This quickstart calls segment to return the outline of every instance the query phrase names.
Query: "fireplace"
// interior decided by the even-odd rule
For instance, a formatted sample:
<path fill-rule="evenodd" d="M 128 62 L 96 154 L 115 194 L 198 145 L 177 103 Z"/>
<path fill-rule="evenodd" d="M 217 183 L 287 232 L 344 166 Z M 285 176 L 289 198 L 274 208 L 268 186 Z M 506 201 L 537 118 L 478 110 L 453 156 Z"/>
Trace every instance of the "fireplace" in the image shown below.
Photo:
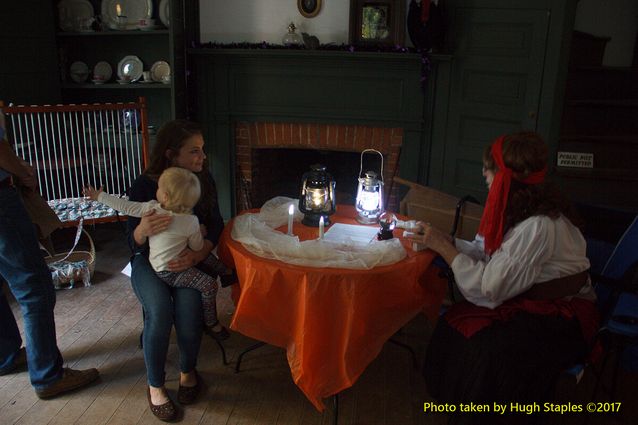
<path fill-rule="evenodd" d="M 237 121 L 235 125 L 236 190 L 237 210 L 261 207 L 265 201 L 276 196 L 298 197 L 299 187 L 302 174 L 310 169 L 310 165 L 318 163 L 325 165 L 336 181 L 336 203 L 353 205 L 355 200 L 361 153 L 366 148 L 376 149 L 382 153 L 384 158 L 384 174 L 386 203 L 389 210 L 399 210 L 393 180 L 399 169 L 399 157 L 403 136 L 403 129 L 348 125 L 310 124 Z M 363 171 L 371 170 L 380 171 L 380 159 L 378 155 L 363 155 Z"/>
<path fill-rule="evenodd" d="M 440 177 L 440 167 L 436 164 L 431 168 L 431 157 L 442 157 L 442 152 L 431 150 L 430 140 L 434 136 L 443 137 L 440 123 L 448 107 L 445 93 L 437 94 L 437 75 L 442 68 L 444 76 L 448 76 L 451 56 L 431 55 L 432 71 L 428 78 L 427 100 L 422 89 L 422 58 L 419 54 L 403 53 L 322 51 L 274 49 L 211 49 L 190 50 L 196 89 L 197 120 L 204 125 L 207 153 L 217 185 L 221 213 L 226 220 L 249 206 L 257 208 L 266 196 L 284 194 L 281 189 L 265 194 L 264 188 L 255 188 L 259 182 L 254 173 L 285 167 L 278 165 L 267 168 L 270 154 L 287 159 L 283 162 L 288 170 L 297 160 L 298 150 L 322 152 L 318 158 L 332 161 L 332 155 L 349 154 L 347 168 L 359 172 L 359 154 L 366 148 L 378 149 L 384 156 L 384 175 L 388 209 L 397 210 L 392 177 L 400 172 L 401 178 L 425 184 L 429 175 Z M 295 174 L 276 178 L 299 184 L 302 170 L 295 170 Z M 337 182 L 340 198 L 350 191 L 345 183 Z M 336 174 L 335 165 L 325 164 L 331 172 Z M 310 164 L 304 164 L 303 171 L 307 171 Z M 372 170 L 371 166 L 364 165 L 364 170 Z M 346 160 L 337 156 L 337 163 Z"/>

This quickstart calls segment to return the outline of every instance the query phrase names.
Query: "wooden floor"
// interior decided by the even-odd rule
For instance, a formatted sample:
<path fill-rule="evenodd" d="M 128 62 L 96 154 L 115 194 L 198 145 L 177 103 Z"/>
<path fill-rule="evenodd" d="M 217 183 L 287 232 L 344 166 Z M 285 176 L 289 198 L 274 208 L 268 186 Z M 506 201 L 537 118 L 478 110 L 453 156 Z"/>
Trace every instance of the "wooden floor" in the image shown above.
<path fill-rule="evenodd" d="M 140 306 L 131 289 L 129 279 L 119 272 L 128 261 L 128 249 L 121 229 L 114 223 L 90 229 L 97 247 L 97 263 L 93 286 L 57 292 L 56 321 L 58 344 L 67 366 L 75 368 L 97 367 L 101 374 L 100 380 L 90 387 L 47 401 L 41 401 L 35 395 L 26 372 L 0 377 L 0 425 L 13 424 L 159 424 L 148 408 L 146 396 L 146 378 L 142 351 L 137 347 L 142 326 Z M 197 367 L 206 385 L 205 391 L 196 404 L 187 407 L 180 412 L 180 421 L 185 424 L 258 425 L 329 425 L 333 423 L 334 412 L 331 400 L 326 400 L 327 410 L 320 414 L 292 382 L 284 351 L 271 346 L 266 346 L 245 356 L 240 374 L 234 374 L 234 362 L 241 351 L 256 341 L 236 333 L 224 344 L 231 364 L 224 367 L 218 347 L 211 339 L 204 337 Z M 366 370 L 353 387 L 340 393 L 338 425 L 438 425 L 448 422 L 445 414 L 423 414 L 423 403 L 430 400 L 419 372 L 414 367 L 409 353 L 392 344 L 386 344 L 378 357 Z M 623 401 L 624 411 L 622 415 L 589 418 L 589 424 L 621 425 L 638 423 L 637 375 L 630 379 L 625 376 L 615 401 Z M 415 348 L 420 361 L 431 329 L 422 317 L 418 317 L 407 326 L 399 338 Z M 173 340 L 170 346 L 167 367 L 167 386 L 174 397 L 178 386 L 177 348 Z M 218 298 L 220 321 L 229 324 L 233 309 L 228 289 L 222 289 Z M 582 424 L 582 417 L 556 417 L 554 423 Z M 14 313 L 22 330 L 21 315 L 14 301 Z"/>
<path fill-rule="evenodd" d="M 122 232 L 116 224 L 109 224 L 90 229 L 98 251 L 94 285 L 57 292 L 56 321 L 58 344 L 67 366 L 74 368 L 98 367 L 101 379 L 90 387 L 47 401 L 38 400 L 32 388 L 26 372 L 0 377 L 0 424 L 159 424 L 148 408 L 146 396 L 146 377 L 142 352 L 138 347 L 142 323 L 140 306 L 131 289 L 129 278 L 119 273 L 128 261 L 128 249 Z M 218 346 L 209 338 L 204 338 L 198 362 L 198 370 L 206 385 L 205 392 L 198 402 L 180 411 L 183 424 L 217 424 L 327 425 L 333 422 L 333 407 L 330 399 L 326 400 L 327 410 L 320 414 L 292 382 L 284 351 L 276 347 L 266 346 L 243 357 L 241 373 L 234 374 L 234 362 L 241 351 L 255 341 L 236 333 L 224 344 L 231 364 L 224 367 Z M 445 416 L 427 416 L 423 414 L 422 403 L 428 399 L 420 373 L 415 369 L 408 352 L 392 344 L 386 344 L 381 354 L 366 370 L 354 387 L 341 393 L 339 401 L 339 425 L 445 424 Z M 399 338 L 415 347 L 420 357 L 423 353 L 428 327 L 424 319 L 416 318 Z M 169 350 L 167 369 L 167 386 L 171 395 L 175 396 L 178 385 L 177 348 L 173 337 Z M 222 289 L 218 298 L 220 320 L 228 325 L 234 308 L 229 300 L 229 289 Z M 14 313 L 22 330 L 21 315 L 14 301 Z"/>

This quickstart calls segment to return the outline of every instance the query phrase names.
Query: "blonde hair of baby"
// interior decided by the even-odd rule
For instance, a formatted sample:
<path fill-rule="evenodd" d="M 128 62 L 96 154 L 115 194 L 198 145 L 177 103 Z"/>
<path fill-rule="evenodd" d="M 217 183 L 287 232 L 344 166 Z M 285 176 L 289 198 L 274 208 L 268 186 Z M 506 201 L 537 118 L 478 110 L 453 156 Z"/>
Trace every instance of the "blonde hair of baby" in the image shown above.
<path fill-rule="evenodd" d="M 169 167 L 163 171 L 159 178 L 158 183 L 166 193 L 166 199 L 162 206 L 165 209 L 177 213 L 187 214 L 192 213 L 192 210 L 199 200 L 201 193 L 200 182 L 197 176 L 189 170 L 179 167 Z"/>

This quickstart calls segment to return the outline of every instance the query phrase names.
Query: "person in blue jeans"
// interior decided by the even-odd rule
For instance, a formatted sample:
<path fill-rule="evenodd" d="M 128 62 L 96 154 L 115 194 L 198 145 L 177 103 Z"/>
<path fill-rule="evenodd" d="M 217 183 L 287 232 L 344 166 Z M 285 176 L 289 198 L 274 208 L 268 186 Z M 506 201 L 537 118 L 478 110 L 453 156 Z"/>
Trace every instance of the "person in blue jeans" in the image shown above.
<path fill-rule="evenodd" d="M 97 379 L 99 375 L 97 369 L 75 370 L 63 367 L 63 358 L 57 346 L 54 313 L 56 297 L 50 272 L 40 251 L 35 229 L 23 204 L 16 185 L 20 185 L 20 190 L 37 190 L 36 177 L 33 169 L 17 157 L 4 137 L 4 121 L 0 110 L 0 276 L 0 371 L 0 376 L 18 372 L 28 367 L 30 379 L 38 397 L 46 399 L 86 385 Z M 26 347 L 21 347 L 22 339 L 14 316 L 4 293 L 4 279 L 22 311 Z"/>
<path fill-rule="evenodd" d="M 148 238 L 167 229 L 172 219 L 170 215 L 152 212 L 140 218 L 128 217 L 129 241 L 134 252 L 131 262 L 131 280 L 133 289 L 143 308 L 144 314 L 143 347 L 148 386 L 147 394 L 150 409 L 155 416 L 168 422 L 176 417 L 176 409 L 165 388 L 165 368 L 171 328 L 175 327 L 179 352 L 180 377 L 177 398 L 181 404 L 189 404 L 194 402 L 201 386 L 196 369 L 197 358 L 201 342 L 204 321 L 200 291 L 189 288 L 171 288 L 159 278 L 149 262 Z M 171 272 L 180 272 L 192 267 L 196 267 L 209 256 L 218 241 L 224 226 L 218 204 L 216 186 L 207 165 L 201 128 L 197 124 L 184 120 L 174 120 L 165 124 L 158 132 L 149 165 L 143 174 L 134 181 L 129 191 L 129 200 L 139 202 L 148 202 L 156 197 L 158 176 L 168 167 L 182 167 L 196 174 L 200 180 L 201 197 L 192 212 L 198 217 L 204 240 L 204 247 L 197 251 L 186 249 L 167 264 Z M 218 340 L 225 339 L 229 332 L 217 322 L 211 329 L 211 335 Z"/>

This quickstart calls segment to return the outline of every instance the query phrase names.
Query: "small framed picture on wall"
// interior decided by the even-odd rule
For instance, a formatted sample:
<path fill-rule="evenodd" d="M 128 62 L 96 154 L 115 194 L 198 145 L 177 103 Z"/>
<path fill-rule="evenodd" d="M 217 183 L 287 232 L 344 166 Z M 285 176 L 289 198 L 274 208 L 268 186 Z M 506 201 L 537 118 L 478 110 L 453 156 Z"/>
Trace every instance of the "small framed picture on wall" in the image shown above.
<path fill-rule="evenodd" d="M 405 33 L 405 0 L 350 0 L 350 23 L 349 34 L 350 44 L 357 45 L 403 45 Z"/>
<path fill-rule="evenodd" d="M 299 12 L 306 18 L 311 18 L 316 16 L 320 12 L 322 0 L 297 0 L 297 4 Z"/>

